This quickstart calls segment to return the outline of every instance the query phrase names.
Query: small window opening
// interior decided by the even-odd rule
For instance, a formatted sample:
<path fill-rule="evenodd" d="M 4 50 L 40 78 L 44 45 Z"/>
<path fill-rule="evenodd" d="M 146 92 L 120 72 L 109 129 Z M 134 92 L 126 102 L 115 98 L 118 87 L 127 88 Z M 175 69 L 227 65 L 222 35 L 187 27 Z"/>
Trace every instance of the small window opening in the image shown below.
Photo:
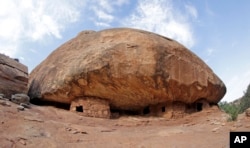
<path fill-rule="evenodd" d="M 149 114 L 150 112 L 149 106 L 148 106 L 144 108 L 143 113 L 144 114 Z"/>
<path fill-rule="evenodd" d="M 79 112 L 83 112 L 83 107 L 81 106 L 76 106 L 76 111 Z"/>
<path fill-rule="evenodd" d="M 162 112 L 164 112 L 166 111 L 165 107 L 162 107 L 161 111 L 162 109 Z"/>
<path fill-rule="evenodd" d="M 197 111 L 202 111 L 202 107 L 204 105 L 201 103 L 197 103 L 196 107 Z"/>

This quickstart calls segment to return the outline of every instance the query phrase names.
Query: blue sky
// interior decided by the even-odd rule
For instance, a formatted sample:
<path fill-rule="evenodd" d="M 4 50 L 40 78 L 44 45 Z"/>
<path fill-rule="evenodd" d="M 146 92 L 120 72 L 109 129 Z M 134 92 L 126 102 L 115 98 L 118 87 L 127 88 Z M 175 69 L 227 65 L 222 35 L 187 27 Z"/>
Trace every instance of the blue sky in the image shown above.
<path fill-rule="evenodd" d="M 128 27 L 142 29 L 154 32 L 174 39 L 184 45 L 196 54 L 208 64 L 219 77 L 223 80 L 227 87 L 227 93 L 223 99 L 225 101 L 231 101 L 242 96 L 247 87 L 250 82 L 250 25 L 250 1 L 246 0 L 242 0 L 238 1 L 234 0 L 229 1 L 207 0 L 104 0 L 39 0 L 0 0 L 0 52 L 15 58 L 19 58 L 21 62 L 28 66 L 30 71 L 50 54 L 55 49 L 68 40 L 74 37 L 82 30 L 99 30 L 116 27 Z"/>

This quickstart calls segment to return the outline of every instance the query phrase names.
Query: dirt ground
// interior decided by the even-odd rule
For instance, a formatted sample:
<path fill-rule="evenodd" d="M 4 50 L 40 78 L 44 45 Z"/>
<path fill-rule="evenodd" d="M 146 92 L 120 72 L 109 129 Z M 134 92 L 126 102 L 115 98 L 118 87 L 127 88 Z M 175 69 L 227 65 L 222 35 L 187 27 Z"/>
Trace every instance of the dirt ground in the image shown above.
<path fill-rule="evenodd" d="M 100 147 L 115 148 L 119 147 L 130 148 L 160 148 L 164 147 L 183 148 L 187 147 L 192 148 L 212 148 L 220 148 L 229 147 L 229 131 L 250 131 L 250 117 L 245 117 L 245 114 L 240 115 L 237 121 L 233 122 L 228 122 L 227 120 L 228 116 L 223 112 L 220 111 L 216 106 L 199 112 L 188 115 L 180 119 L 174 119 L 168 120 L 163 118 L 153 117 L 125 116 L 121 117 L 118 119 L 107 119 L 83 117 L 77 114 L 61 109 L 50 106 L 41 106 L 31 105 L 32 107 L 23 111 L 17 111 L 17 105 L 8 101 L 3 104 L 3 100 L 0 105 L 0 148 L 24 148 L 34 148 L 32 147 L 41 148 L 58 148 L 56 147 L 65 148 L 72 147 L 76 148 L 85 147 L 95 148 Z"/>

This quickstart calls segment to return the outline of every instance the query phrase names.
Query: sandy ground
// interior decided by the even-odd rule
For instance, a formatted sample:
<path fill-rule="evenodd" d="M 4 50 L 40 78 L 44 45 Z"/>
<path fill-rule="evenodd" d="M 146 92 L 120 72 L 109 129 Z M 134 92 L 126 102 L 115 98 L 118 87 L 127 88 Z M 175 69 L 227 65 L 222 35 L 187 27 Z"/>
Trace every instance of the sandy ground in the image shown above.
<path fill-rule="evenodd" d="M 209 109 L 186 116 L 180 119 L 175 119 L 168 120 L 163 118 L 131 116 L 124 116 L 117 119 L 104 119 L 83 117 L 69 111 L 52 107 L 53 106 L 38 106 L 32 105 L 32 107 L 23 111 L 18 111 L 16 104 L 7 101 L 7 106 L 6 102 L 0 104 L 0 148 L 10 148 L 14 147 L 19 148 L 25 147 L 26 148 L 45 148 L 58 148 L 56 147 L 65 148 L 72 147 L 76 148 L 85 147 L 95 148 L 99 147 L 104 148 L 120 147 L 129 148 L 161 148 L 165 147 L 176 148 L 183 148 L 187 147 L 192 148 L 212 148 L 220 148 L 229 147 L 229 131 L 250 131 L 250 117 L 245 117 L 245 115 L 241 115 L 236 122 L 228 122 L 227 120 L 228 116 L 219 110 L 216 106 Z"/>

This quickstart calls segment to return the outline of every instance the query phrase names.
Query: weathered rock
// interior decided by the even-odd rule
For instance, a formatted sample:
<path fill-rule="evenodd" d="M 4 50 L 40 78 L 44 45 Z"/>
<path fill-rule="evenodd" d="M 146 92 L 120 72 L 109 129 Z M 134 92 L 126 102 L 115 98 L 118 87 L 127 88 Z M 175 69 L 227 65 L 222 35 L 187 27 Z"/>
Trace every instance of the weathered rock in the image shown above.
<path fill-rule="evenodd" d="M 6 96 L 5 95 L 0 93 L 0 99 L 2 99 Z"/>
<path fill-rule="evenodd" d="M 78 36 L 62 45 L 52 53 L 39 65 L 30 73 L 29 88 L 29 94 L 32 100 L 38 99 L 71 104 L 72 101 L 81 99 L 85 101 L 89 98 L 106 100 L 111 110 L 122 110 L 137 111 L 137 113 L 147 114 L 151 110 L 155 110 L 155 115 L 160 115 L 181 109 L 181 112 L 185 112 L 187 105 L 198 110 L 202 107 L 204 101 L 208 104 L 215 104 L 224 96 L 226 89 L 224 84 L 202 60 L 186 48 L 174 40 L 152 33 L 140 30 L 128 29 L 110 29 L 97 32 L 93 31 L 82 31 Z M 177 113 L 176 116 L 182 116 Z"/>
<path fill-rule="evenodd" d="M 250 117 L 250 108 L 249 108 L 245 110 L 245 115 L 248 117 Z"/>
<path fill-rule="evenodd" d="M 23 106 L 25 108 L 29 108 L 27 109 L 31 108 L 29 104 L 27 103 L 20 103 L 20 106 Z"/>
<path fill-rule="evenodd" d="M 5 94 L 6 98 L 10 98 L 11 96 L 11 94 L 22 93 L 27 93 L 28 89 L 28 68 L 24 65 L 13 59 L 6 56 L 2 54 L 0 54 L 0 92 L 4 94 Z"/>
<path fill-rule="evenodd" d="M 21 103 L 28 104 L 29 104 L 30 99 L 29 96 L 28 96 L 25 94 L 16 94 L 11 96 L 11 101 L 15 103 L 20 105 Z"/>
<path fill-rule="evenodd" d="M 0 105 L 5 106 L 11 107 L 9 106 L 11 106 L 9 102 L 5 100 L 0 100 Z"/>
<path fill-rule="evenodd" d="M 17 108 L 17 110 L 22 111 L 26 110 L 24 109 L 26 108 L 20 105 L 18 105 Z"/>

